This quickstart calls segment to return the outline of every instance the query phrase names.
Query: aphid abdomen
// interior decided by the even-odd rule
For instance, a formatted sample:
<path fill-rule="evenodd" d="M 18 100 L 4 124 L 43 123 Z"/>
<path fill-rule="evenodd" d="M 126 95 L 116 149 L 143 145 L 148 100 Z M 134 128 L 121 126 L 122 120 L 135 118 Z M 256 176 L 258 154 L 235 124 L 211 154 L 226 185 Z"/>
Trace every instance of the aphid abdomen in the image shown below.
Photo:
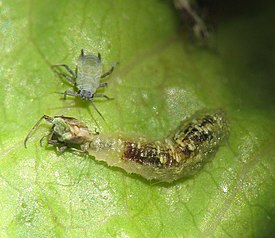
<path fill-rule="evenodd" d="M 83 89 L 91 92 L 91 94 L 94 94 L 96 90 L 99 86 L 100 81 L 102 72 L 102 65 L 100 60 L 97 56 L 93 55 L 84 55 L 83 57 L 81 54 L 77 62 L 78 70 L 76 82 L 78 89 L 82 90 Z"/>

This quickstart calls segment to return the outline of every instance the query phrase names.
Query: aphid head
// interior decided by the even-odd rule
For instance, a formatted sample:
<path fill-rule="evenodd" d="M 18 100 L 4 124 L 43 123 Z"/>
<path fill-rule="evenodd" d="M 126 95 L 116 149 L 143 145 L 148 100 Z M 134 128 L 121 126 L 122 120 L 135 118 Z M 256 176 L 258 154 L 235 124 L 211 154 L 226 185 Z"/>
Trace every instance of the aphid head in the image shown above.
<path fill-rule="evenodd" d="M 67 141 L 71 139 L 72 135 L 70 128 L 70 125 L 61 117 L 57 117 L 53 119 L 53 125 L 52 129 L 54 133 L 54 135 L 56 135 L 59 141 L 63 141 L 61 142 Z"/>
<path fill-rule="evenodd" d="M 91 96 L 93 95 L 91 91 L 89 90 L 84 89 L 80 89 L 77 93 L 79 97 L 83 100 L 88 100 L 93 97 Z"/>
<path fill-rule="evenodd" d="M 80 145 L 90 141 L 93 138 L 91 133 L 86 125 L 74 118 L 69 117 L 65 117 L 61 116 L 63 117 L 58 117 L 54 118 L 53 123 L 54 124 L 52 128 L 53 131 L 55 136 L 57 137 L 58 141 L 73 145 Z"/>

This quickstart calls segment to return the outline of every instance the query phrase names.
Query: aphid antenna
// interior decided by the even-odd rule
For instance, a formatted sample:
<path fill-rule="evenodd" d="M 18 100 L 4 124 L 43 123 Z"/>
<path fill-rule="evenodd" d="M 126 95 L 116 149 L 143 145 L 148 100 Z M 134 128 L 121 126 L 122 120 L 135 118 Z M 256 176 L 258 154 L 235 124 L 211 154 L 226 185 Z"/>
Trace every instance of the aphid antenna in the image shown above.
<path fill-rule="evenodd" d="M 94 104 L 92 99 L 89 100 L 94 108 L 100 116 L 104 121 L 106 123 L 107 123 L 103 116 L 100 112 L 96 107 Z"/>
<path fill-rule="evenodd" d="M 96 107 L 95 104 L 94 104 L 92 99 L 89 100 L 96 111 L 104 121 L 106 123 L 107 125 L 107 123 L 103 116 L 100 112 Z M 72 96 L 76 96 L 73 94 L 71 94 L 59 92 L 53 92 L 55 93 L 64 95 L 64 97 L 65 99 L 67 95 Z M 108 98 L 109 100 L 113 100 L 113 98 Z"/>
<path fill-rule="evenodd" d="M 44 119 L 49 122 L 52 123 L 53 119 L 52 117 L 45 115 L 43 115 L 36 123 L 29 132 L 24 141 L 24 145 L 26 149 L 27 148 L 26 144 L 28 140 L 30 137 L 30 136 L 34 130 L 38 127 L 42 120 Z"/>
<path fill-rule="evenodd" d="M 98 122 L 94 116 L 91 112 L 90 108 L 87 108 L 87 112 L 88 112 L 92 119 L 95 123 L 97 128 L 100 128 L 100 126 Z M 109 125 L 105 122 L 107 126 Z"/>

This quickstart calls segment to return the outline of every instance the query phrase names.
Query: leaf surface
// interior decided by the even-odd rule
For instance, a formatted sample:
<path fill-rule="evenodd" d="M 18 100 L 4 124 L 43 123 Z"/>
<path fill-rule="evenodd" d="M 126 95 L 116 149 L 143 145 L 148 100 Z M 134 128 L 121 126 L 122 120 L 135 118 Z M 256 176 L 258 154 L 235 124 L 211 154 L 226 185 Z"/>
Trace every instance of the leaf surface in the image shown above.
<path fill-rule="evenodd" d="M 275 57 L 273 24 L 275 5 L 266 6 L 241 17 L 236 16 L 220 22 L 217 48 L 218 54 L 212 49 L 198 47 L 179 35 L 178 19 L 170 2 L 157 0 L 125 1 L 12 1 L 1 1 L 0 16 L 1 59 L 0 74 L 0 118 L 1 124 L 0 151 L 0 237 L 7 237 L 221 237 L 270 237 L 274 229 L 274 180 L 275 138 L 274 73 Z M 83 121 L 91 128 L 99 127 L 102 133 L 125 133 L 145 136 L 153 140 L 162 139 L 171 134 L 181 121 L 202 108 L 221 108 L 226 111 L 230 125 L 230 136 L 212 160 L 194 177 L 180 180 L 172 184 L 153 184 L 135 175 L 129 175 L 119 169 L 111 168 L 90 158 L 69 152 L 59 155 L 54 148 L 39 147 L 39 139 L 49 132 L 50 126 L 46 123 L 39 127 L 28 142 L 28 149 L 24 148 L 23 141 L 30 129 L 43 114 L 72 116 Z M 50 64 L 67 63 L 73 70 L 81 49 L 101 54 L 105 72 L 115 62 L 119 62 L 113 73 L 106 81 L 110 84 L 103 92 L 116 100 L 110 101 L 98 100 L 94 102 L 108 123 L 103 122 L 90 104 L 75 98 L 62 99 L 54 92 L 63 92 L 70 88 L 69 84 L 55 76 L 50 68 Z"/>

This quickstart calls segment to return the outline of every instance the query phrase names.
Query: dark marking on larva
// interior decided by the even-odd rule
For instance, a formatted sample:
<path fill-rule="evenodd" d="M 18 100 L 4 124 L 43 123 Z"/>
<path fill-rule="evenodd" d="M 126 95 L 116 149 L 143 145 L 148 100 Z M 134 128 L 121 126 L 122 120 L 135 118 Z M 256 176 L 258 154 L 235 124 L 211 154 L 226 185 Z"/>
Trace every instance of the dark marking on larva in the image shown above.
<path fill-rule="evenodd" d="M 224 138 L 228 135 L 228 125 L 223 111 L 220 110 L 212 113 L 202 112 L 197 114 L 191 118 L 184 121 L 173 136 L 165 140 L 165 143 L 157 142 L 152 143 L 128 141 L 124 142 L 122 160 L 126 163 L 136 163 L 141 168 L 135 172 L 148 179 L 154 179 L 166 182 L 170 182 L 184 176 L 191 174 L 209 160 L 209 154 L 215 152 Z M 132 165 L 129 171 L 135 173 Z M 127 171 L 127 165 L 123 168 Z"/>
<path fill-rule="evenodd" d="M 167 167 L 174 165 L 176 162 L 174 159 L 172 151 L 167 148 L 163 148 L 162 146 L 157 146 L 153 144 L 149 144 L 143 145 L 142 144 L 140 148 L 137 147 L 140 147 L 136 144 L 132 142 L 125 142 L 125 148 L 123 156 L 123 159 L 133 161 L 140 164 L 152 165 L 156 167 L 162 168 L 166 166 Z M 161 154 L 161 159 L 160 157 Z"/>

